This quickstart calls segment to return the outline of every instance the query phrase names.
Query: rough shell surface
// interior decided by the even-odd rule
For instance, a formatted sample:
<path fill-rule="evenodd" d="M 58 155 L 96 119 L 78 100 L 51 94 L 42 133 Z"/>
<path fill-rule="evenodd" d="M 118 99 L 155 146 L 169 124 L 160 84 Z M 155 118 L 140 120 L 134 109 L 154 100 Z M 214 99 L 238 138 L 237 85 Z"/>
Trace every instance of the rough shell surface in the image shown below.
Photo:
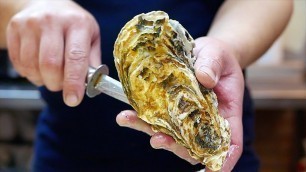
<path fill-rule="evenodd" d="M 207 89 L 200 85 L 195 76 L 193 67 L 195 59 L 192 50 L 194 47 L 194 40 L 181 24 L 174 20 L 169 19 L 168 15 L 164 12 L 160 11 L 153 11 L 148 13 L 137 15 L 122 28 L 115 43 L 114 50 L 115 64 L 122 84 L 125 92 L 133 108 L 138 112 L 138 116 L 143 120 L 152 125 L 152 129 L 157 132 L 162 132 L 172 136 L 177 142 L 187 148 L 191 156 L 201 162 L 209 168 L 213 170 L 220 170 L 227 154 L 230 143 L 230 134 L 229 125 L 227 121 L 218 114 L 218 107 L 217 98 L 215 94 L 211 89 Z"/>

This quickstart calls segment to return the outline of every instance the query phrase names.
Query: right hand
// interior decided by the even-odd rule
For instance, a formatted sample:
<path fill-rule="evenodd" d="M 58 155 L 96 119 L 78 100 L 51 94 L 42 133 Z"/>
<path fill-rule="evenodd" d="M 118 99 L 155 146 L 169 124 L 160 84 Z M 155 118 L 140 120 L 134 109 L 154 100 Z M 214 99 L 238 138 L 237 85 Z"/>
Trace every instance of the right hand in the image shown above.
<path fill-rule="evenodd" d="M 13 16 L 7 27 L 7 42 L 10 59 L 14 67 L 21 76 L 25 77 L 34 84 L 38 86 L 44 85 L 51 91 L 58 91 L 63 90 L 64 102 L 70 106 L 75 106 L 79 104 L 83 98 L 85 89 L 85 79 L 87 75 L 88 65 L 96 67 L 101 64 L 100 33 L 98 24 L 92 15 L 81 7 L 72 1 L 68 0 L 55 1 L 51 0 L 41 0 L 39 1 L 30 1 L 20 12 Z"/>

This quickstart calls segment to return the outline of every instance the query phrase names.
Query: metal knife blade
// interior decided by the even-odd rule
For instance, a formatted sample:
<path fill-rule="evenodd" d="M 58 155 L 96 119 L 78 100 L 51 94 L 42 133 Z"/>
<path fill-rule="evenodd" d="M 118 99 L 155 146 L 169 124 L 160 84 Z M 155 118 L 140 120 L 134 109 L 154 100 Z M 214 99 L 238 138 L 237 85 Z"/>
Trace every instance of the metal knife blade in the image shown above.
<path fill-rule="evenodd" d="M 92 98 L 101 93 L 107 94 L 108 95 L 119 100 L 128 104 L 129 104 L 129 102 L 123 90 L 122 85 L 120 82 L 108 76 L 109 71 L 107 66 L 105 65 L 101 65 L 96 69 L 92 67 L 89 68 L 87 77 L 86 92 L 87 95 Z"/>

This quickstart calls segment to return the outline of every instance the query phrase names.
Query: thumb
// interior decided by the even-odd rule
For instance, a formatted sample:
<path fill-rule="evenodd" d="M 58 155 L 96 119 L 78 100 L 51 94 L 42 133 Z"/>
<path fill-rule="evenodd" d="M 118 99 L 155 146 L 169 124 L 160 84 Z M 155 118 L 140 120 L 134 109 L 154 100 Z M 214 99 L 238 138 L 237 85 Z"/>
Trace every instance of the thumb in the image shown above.
<path fill-rule="evenodd" d="M 223 62 L 222 58 L 224 54 L 224 51 L 217 40 L 206 37 L 202 37 L 195 40 L 195 47 L 193 51 L 193 52 L 197 60 L 196 61 L 194 66 L 195 70 L 195 74 L 198 80 L 204 87 L 208 88 L 212 88 L 216 86 L 219 80 L 222 73 L 223 67 Z"/>
<path fill-rule="evenodd" d="M 207 88 L 211 88 L 215 87 L 219 80 L 221 75 L 222 69 L 222 65 L 220 56 L 216 56 L 211 50 L 207 51 L 203 48 L 196 54 L 197 59 L 195 63 L 195 74 L 198 80 L 203 86 Z"/>

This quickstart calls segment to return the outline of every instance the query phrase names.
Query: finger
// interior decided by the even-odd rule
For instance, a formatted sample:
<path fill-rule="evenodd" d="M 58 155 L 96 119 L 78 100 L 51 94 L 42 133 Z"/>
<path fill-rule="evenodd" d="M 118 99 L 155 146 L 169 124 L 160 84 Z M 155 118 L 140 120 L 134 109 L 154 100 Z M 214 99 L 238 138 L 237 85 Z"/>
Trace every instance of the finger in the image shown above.
<path fill-rule="evenodd" d="M 160 149 L 164 149 L 172 152 L 181 158 L 185 160 L 194 165 L 199 163 L 200 162 L 196 160 L 190 156 L 187 150 L 184 146 L 181 145 L 176 143 L 174 139 L 172 137 L 162 133 L 155 133 L 151 138 L 150 143 L 153 148 Z"/>
<path fill-rule="evenodd" d="M 100 38 L 99 29 L 98 29 L 96 34 L 92 37 L 94 37 L 94 40 L 92 44 L 90 53 L 89 62 L 90 66 L 95 67 L 97 67 L 101 65 L 101 43 Z"/>
<path fill-rule="evenodd" d="M 44 83 L 47 88 L 52 91 L 58 91 L 62 90 L 63 86 L 63 67 L 64 59 L 63 55 L 64 49 L 64 43 L 63 32 L 60 28 L 56 27 L 53 28 L 49 27 L 45 27 L 41 37 L 40 45 L 39 60 L 39 66 L 43 80 Z"/>
<path fill-rule="evenodd" d="M 223 171 L 232 171 L 234 167 L 241 155 L 242 148 L 236 145 L 231 145 L 228 153 L 224 164 L 222 168 Z"/>
<path fill-rule="evenodd" d="M 20 50 L 20 39 L 19 34 L 16 28 L 17 27 L 17 23 L 14 21 L 15 22 L 10 22 L 7 28 L 6 34 L 7 38 L 7 42 L 9 57 L 15 70 L 20 74 L 20 56 L 19 58 Z"/>
<path fill-rule="evenodd" d="M 134 111 L 129 110 L 125 110 L 118 114 L 116 118 L 116 122 L 117 122 L 119 126 L 128 127 L 146 133 L 151 136 L 152 135 L 155 133 L 151 128 L 151 126 L 150 125 L 139 118 L 137 117 L 137 113 Z"/>
<path fill-rule="evenodd" d="M 243 147 L 243 131 L 241 119 L 238 119 L 242 117 L 234 116 L 233 117 L 227 118 L 228 122 L 230 123 L 231 133 L 232 136 L 236 136 L 231 138 L 231 145 L 226 159 L 224 165 L 224 169 L 233 169 L 235 165 L 238 161 L 242 153 Z"/>
<path fill-rule="evenodd" d="M 20 62 L 21 66 L 20 71 L 23 76 L 24 76 L 34 84 L 39 86 L 43 84 L 39 70 L 38 63 L 38 54 L 39 48 L 38 46 L 39 42 L 36 38 L 36 34 L 31 31 L 27 31 L 29 32 L 26 32 L 21 40 L 20 55 Z"/>
<path fill-rule="evenodd" d="M 241 156 L 243 149 L 243 131 L 242 127 L 241 116 L 231 116 L 226 118 L 226 120 L 229 122 L 231 130 L 231 145 L 228 151 L 227 156 L 223 164 L 222 170 L 220 171 L 232 171 L 238 161 Z M 207 172 L 209 172 L 212 170 L 206 169 Z"/>
<path fill-rule="evenodd" d="M 85 80 L 88 68 L 89 63 L 88 58 L 90 50 L 91 42 L 91 38 L 92 36 L 88 29 L 83 27 L 83 28 L 78 26 L 74 26 L 67 31 L 67 35 L 65 41 L 65 54 L 64 65 L 65 63 L 64 71 L 63 94 L 65 103 L 69 106 L 77 106 L 80 102 L 84 96 L 85 84 Z"/>
<path fill-rule="evenodd" d="M 197 59 L 194 66 L 195 68 L 195 73 L 197 78 L 202 85 L 208 88 L 213 88 L 218 82 L 221 75 L 223 64 L 221 50 L 220 50 L 216 47 L 209 45 L 202 45 L 206 43 L 201 39 L 197 39 L 196 42 L 196 47 L 200 47 L 194 50 L 194 54 L 196 55 Z"/>

